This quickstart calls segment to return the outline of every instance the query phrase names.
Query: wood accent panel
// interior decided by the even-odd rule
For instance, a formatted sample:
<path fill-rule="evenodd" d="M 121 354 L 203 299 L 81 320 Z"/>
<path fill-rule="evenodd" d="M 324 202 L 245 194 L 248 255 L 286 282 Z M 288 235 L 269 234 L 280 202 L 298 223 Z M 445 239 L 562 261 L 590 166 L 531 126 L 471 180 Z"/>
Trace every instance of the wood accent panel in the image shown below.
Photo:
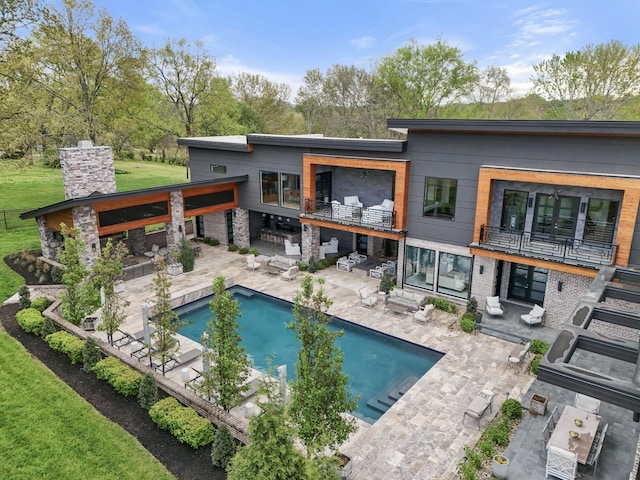
<path fill-rule="evenodd" d="M 183 198 L 187 198 L 200 195 L 217 192 L 230 190 L 234 190 L 234 197 L 237 199 L 238 184 L 234 182 L 231 182 L 227 184 L 221 184 L 208 186 L 204 186 L 192 188 L 183 188 L 182 193 Z"/>
<path fill-rule="evenodd" d="M 106 227 L 102 227 L 98 225 L 98 232 L 99 236 L 110 234 L 117 233 L 127 230 L 144 227 L 160 223 L 165 223 L 171 221 L 172 217 L 169 213 L 168 215 L 158 216 L 147 219 L 140 220 L 112 225 Z"/>
<path fill-rule="evenodd" d="M 507 262 L 516 263 L 545 268 L 551 270 L 563 272 L 585 276 L 593 278 L 597 275 L 598 271 L 597 269 L 586 268 L 577 266 L 531 258 L 502 252 L 490 251 L 474 247 L 470 247 L 470 251 L 472 255 L 502 260 Z"/>
<path fill-rule="evenodd" d="M 211 187 L 203 187 L 190 190 L 187 196 L 187 191 L 183 191 L 183 198 L 186 198 L 199 195 L 232 189 L 234 197 L 234 201 L 216 205 L 189 210 L 184 210 L 184 217 L 188 217 L 202 215 L 226 210 L 236 208 L 239 206 L 239 201 L 238 186 L 235 182 L 231 184 L 218 185 Z M 192 193 L 195 189 L 198 193 Z"/>
<path fill-rule="evenodd" d="M 405 237 L 405 232 L 395 232 L 372 230 L 356 226 L 332 223 L 333 222 L 325 222 L 317 219 L 301 218 L 300 220 L 301 224 L 306 224 L 343 231 L 354 233 L 362 234 L 374 237 L 389 239 L 394 240 L 399 240 Z"/>
<path fill-rule="evenodd" d="M 640 205 L 640 179 L 597 175 L 574 174 L 559 172 L 547 172 L 481 167 L 479 173 L 473 243 L 480 243 L 480 225 L 490 225 L 492 190 L 494 182 L 499 180 L 508 181 L 546 184 L 551 185 L 580 187 L 623 191 L 623 198 L 615 241 L 618 247 L 614 265 L 621 266 L 628 266 L 633 235 Z"/>
<path fill-rule="evenodd" d="M 50 213 L 45 216 L 45 223 L 46 227 L 52 230 L 57 231 L 61 231 L 60 223 L 65 223 L 66 227 L 73 228 L 74 223 L 73 222 L 72 211 L 73 210 L 69 209 L 59 211 Z"/>
<path fill-rule="evenodd" d="M 96 213 L 104 211 L 115 210 L 121 208 L 123 208 L 151 203 L 164 201 L 169 202 L 170 198 L 169 192 L 162 193 L 143 195 L 119 199 L 96 202 L 93 207 Z"/>
<path fill-rule="evenodd" d="M 410 166 L 410 162 L 406 161 L 400 161 L 360 158 L 336 157 L 330 157 L 303 155 L 303 198 L 315 198 L 315 179 L 316 165 L 373 170 L 391 171 L 396 173 L 395 185 L 394 206 L 396 213 L 395 229 L 406 229 L 407 221 L 408 197 Z"/>

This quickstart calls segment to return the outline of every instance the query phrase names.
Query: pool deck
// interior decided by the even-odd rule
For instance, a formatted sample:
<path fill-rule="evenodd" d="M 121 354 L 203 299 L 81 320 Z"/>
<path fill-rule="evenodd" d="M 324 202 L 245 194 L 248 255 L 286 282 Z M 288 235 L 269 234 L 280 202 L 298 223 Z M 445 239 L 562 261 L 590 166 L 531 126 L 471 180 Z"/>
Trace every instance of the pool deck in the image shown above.
<path fill-rule="evenodd" d="M 372 310 L 361 305 L 357 290 L 363 286 L 378 287 L 379 281 L 353 272 L 347 273 L 331 267 L 313 275 L 325 279 L 324 291 L 334 302 L 330 310 L 333 315 L 447 354 L 426 374 L 388 411 L 374 425 L 360 424 L 360 428 L 340 450 L 352 458 L 353 468 L 350 480 L 391 479 L 450 479 L 455 477 L 458 463 L 464 454 L 463 446 L 476 444 L 481 432 L 476 421 L 468 418 L 463 424 L 463 412 L 481 390 L 492 390 L 495 395 L 492 413 L 488 411 L 480 423 L 484 430 L 509 394 L 510 398 L 522 399 L 535 379 L 532 375 L 508 368 L 506 359 L 514 344 L 509 341 L 478 333 L 470 335 L 459 330 L 454 316 L 437 311 L 426 325 L 413 322 L 411 314 L 384 313 L 381 300 Z M 263 272 L 246 270 L 246 256 L 229 252 L 223 247 L 213 247 L 202 244 L 202 257 L 197 258 L 194 271 L 171 278 L 173 299 L 210 286 L 215 275 L 224 275 L 228 281 L 290 301 L 299 287 L 302 274 L 294 281 L 289 282 Z M 127 320 L 121 329 L 132 332 L 142 329 L 142 304 L 153 301 L 152 275 L 127 281 L 124 294 L 130 303 L 127 309 Z M 186 351 L 200 345 L 181 336 L 181 350 Z M 177 367 L 166 375 L 181 384 L 181 369 Z M 198 359 L 186 366 L 199 368 L 202 361 Z M 238 408 L 238 416 L 245 410 Z"/>

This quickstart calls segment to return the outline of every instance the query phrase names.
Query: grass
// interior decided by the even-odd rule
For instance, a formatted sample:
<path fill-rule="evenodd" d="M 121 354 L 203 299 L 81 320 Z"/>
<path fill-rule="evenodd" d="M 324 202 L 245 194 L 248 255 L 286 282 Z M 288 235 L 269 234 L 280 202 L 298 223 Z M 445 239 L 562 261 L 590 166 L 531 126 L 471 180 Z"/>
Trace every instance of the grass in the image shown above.
<path fill-rule="evenodd" d="M 20 344 L 0 328 L 0 426 L 0 450 L 3 454 L 0 464 L 0 478 L 18 480 L 56 478 L 111 479 L 117 480 L 172 479 L 171 475 L 137 440 L 116 424 L 109 421 L 96 412 L 94 408 L 29 355 Z"/>
<path fill-rule="evenodd" d="M 0 165 L 0 209 L 15 209 L 26 211 L 35 209 L 64 200 L 64 195 L 61 170 L 47 168 L 39 164 L 29 164 L 25 161 L 3 161 Z M 116 173 L 117 191 L 124 191 L 187 182 L 185 167 L 168 165 L 154 162 L 132 161 L 115 161 L 116 171 L 125 173 Z M 24 228 L 13 230 L 0 230 L 0 260 L 9 254 L 27 249 L 39 248 L 39 236 L 35 219 L 24 220 Z M 24 280 L 8 268 L 4 263 L 0 261 L 0 302 L 3 302 L 17 291 Z"/>

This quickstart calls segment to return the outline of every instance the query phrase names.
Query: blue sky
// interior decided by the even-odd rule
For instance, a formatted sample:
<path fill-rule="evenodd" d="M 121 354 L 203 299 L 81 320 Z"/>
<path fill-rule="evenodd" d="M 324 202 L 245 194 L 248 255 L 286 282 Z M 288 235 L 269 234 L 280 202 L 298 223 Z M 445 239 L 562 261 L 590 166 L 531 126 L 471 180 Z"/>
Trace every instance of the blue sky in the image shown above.
<path fill-rule="evenodd" d="M 202 41 L 217 63 L 220 75 L 229 75 L 241 71 L 262 74 L 274 81 L 287 83 L 292 86 L 294 96 L 307 69 L 319 68 L 323 73 L 336 64 L 358 66 L 369 70 L 376 60 L 392 53 L 413 39 L 430 44 L 439 37 L 462 50 L 466 61 L 476 61 L 480 68 L 492 65 L 507 68 L 516 93 L 526 93 L 533 64 L 551 56 L 616 39 L 627 45 L 640 43 L 637 23 L 640 18 L 640 0 L 557 0 L 553 2 L 529 2 L 521 0 L 323 0 L 318 2 L 282 0 L 236 1 L 190 0 L 94 0 L 95 6 L 104 7 L 116 18 L 123 18 L 137 37 L 148 46 L 160 46 L 169 38 Z"/>

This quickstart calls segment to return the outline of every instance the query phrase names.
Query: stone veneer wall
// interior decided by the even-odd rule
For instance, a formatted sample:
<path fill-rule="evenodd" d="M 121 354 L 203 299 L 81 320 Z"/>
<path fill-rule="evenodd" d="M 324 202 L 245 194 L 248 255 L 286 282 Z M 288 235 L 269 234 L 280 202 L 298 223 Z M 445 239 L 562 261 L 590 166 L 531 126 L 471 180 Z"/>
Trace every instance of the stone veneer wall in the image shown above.
<path fill-rule="evenodd" d="M 319 259 L 320 235 L 320 227 L 307 224 L 302 226 L 301 237 L 301 260 L 308 263 L 312 255 L 315 259 Z"/>
<path fill-rule="evenodd" d="M 144 252 L 148 251 L 146 243 L 146 236 L 145 227 L 133 229 L 128 230 L 129 243 L 131 254 L 136 256 L 140 256 L 144 255 Z"/>
<path fill-rule="evenodd" d="M 249 216 L 248 210 L 240 208 L 233 209 L 233 234 L 234 244 L 241 248 L 250 248 L 250 239 Z"/>
<path fill-rule="evenodd" d="M 58 249 L 62 244 L 62 238 L 60 234 L 46 226 L 46 218 L 42 216 L 36 218 L 38 226 L 43 257 L 57 261 L 58 257 Z"/>
<path fill-rule="evenodd" d="M 182 191 L 172 191 L 170 194 L 170 205 L 172 221 L 166 222 L 165 227 L 167 247 L 170 250 L 178 246 L 181 239 L 185 234 L 183 203 Z"/>
<path fill-rule="evenodd" d="M 84 254 L 82 256 L 82 261 L 91 269 L 96 259 L 100 254 L 100 241 L 97 226 L 96 212 L 91 206 L 81 206 L 72 209 L 74 226 L 80 230 L 80 235 L 86 246 Z M 95 244 L 95 248 L 91 247 Z"/>
<path fill-rule="evenodd" d="M 228 245 L 226 211 L 222 211 L 203 215 L 204 225 L 204 235 L 210 238 L 219 240 L 221 245 Z"/>
<path fill-rule="evenodd" d="M 59 149 L 65 195 L 65 200 L 85 197 L 95 192 L 106 193 L 116 193 L 116 185 L 115 172 L 111 147 L 102 146 L 94 147 L 90 141 L 80 141 L 77 147 Z"/>

